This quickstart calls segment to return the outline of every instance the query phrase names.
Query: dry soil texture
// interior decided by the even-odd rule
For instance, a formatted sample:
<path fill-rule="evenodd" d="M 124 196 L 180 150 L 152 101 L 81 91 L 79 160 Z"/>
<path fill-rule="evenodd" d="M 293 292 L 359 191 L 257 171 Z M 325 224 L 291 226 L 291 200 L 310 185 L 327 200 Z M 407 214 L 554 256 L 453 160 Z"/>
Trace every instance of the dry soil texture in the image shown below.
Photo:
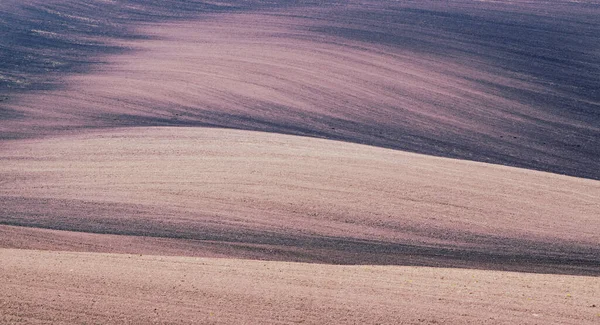
<path fill-rule="evenodd" d="M 600 90 L 600 4 L 596 1 L 466 1 L 357 1 L 33 0 L 0 2 L 0 323 L 472 323 L 589 324 L 600 322 Z"/>
<path fill-rule="evenodd" d="M 599 112 L 600 90 L 600 3 L 589 1 L 493 1 L 327 1 L 314 4 L 309 1 L 207 3 L 191 1 L 130 1 L 115 2 L 54 0 L 4 3 L 3 23 L 7 29 L 2 41 L 1 86 L 11 96 L 2 104 L 0 134 L 4 138 L 34 137 L 73 128 L 170 125 L 217 126 L 323 137 L 429 154 L 523 167 L 600 180 L 600 117 Z M 27 89 L 38 89 L 23 96 L 15 95 Z"/>
<path fill-rule="evenodd" d="M 39 140 L 23 140 L 7 143 L 0 154 L 3 181 L 0 185 L 1 223 L 7 225 L 93 233 L 151 237 L 182 241 L 185 255 L 203 255 L 206 246 L 210 254 L 222 254 L 225 250 L 234 256 L 284 260 L 352 264 L 401 264 L 468 267 L 544 272 L 600 274 L 599 241 L 600 182 L 514 168 L 428 156 L 335 141 L 256 132 L 203 128 L 152 127 L 99 131 Z M 14 237 L 7 234 L 4 240 L 13 247 L 41 248 L 22 241 L 18 231 Z M 68 241 L 52 240 L 46 247 L 69 248 Z"/>
<path fill-rule="evenodd" d="M 107 323 L 158 324 L 188 323 L 201 324 L 560 324 L 597 324 L 600 317 L 597 294 L 600 288 L 597 278 L 438 268 L 376 266 L 341 266 L 221 259 L 29 251 L 0 249 L 0 258 L 6 262 L 0 265 L 0 323 L 103 324 Z"/>

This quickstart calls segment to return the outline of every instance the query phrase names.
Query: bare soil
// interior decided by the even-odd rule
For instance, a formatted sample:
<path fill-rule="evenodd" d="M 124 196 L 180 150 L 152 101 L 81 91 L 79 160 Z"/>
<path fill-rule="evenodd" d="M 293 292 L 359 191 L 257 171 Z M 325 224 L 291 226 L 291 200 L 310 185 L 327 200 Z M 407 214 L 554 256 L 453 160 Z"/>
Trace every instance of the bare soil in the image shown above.
<path fill-rule="evenodd" d="M 193 244 L 192 255 L 230 254 L 234 257 L 349 264 L 390 264 L 444 266 L 577 274 L 600 274 L 599 241 L 600 182 L 508 167 L 435 157 L 335 141 L 257 132 L 202 128 L 162 128 L 154 127 L 91 132 L 42 140 L 21 140 L 7 143 L 1 152 L 3 181 L 0 185 L 1 223 L 7 225 L 93 233 L 161 238 L 183 242 L 184 249 Z M 35 248 L 18 235 L 3 239 L 11 247 Z M 64 249 L 70 241 L 53 240 L 43 245 Z M 226 247 L 216 251 L 214 245 Z"/>
<path fill-rule="evenodd" d="M 597 324 L 600 320 L 600 91 L 600 6 L 597 1 L 347 0 L 316 1 L 62 0 L 4 0 L 0 4 L 0 323 L 12 324 L 124 324 L 276 324 L 280 323 L 339 324 Z"/>
<path fill-rule="evenodd" d="M 52 324 L 95 323 L 166 324 L 194 323 L 213 324 L 480 324 L 596 324 L 600 318 L 598 295 L 600 284 L 597 277 L 590 277 L 398 266 L 340 266 L 294 263 L 202 258 L 50 252 L 0 249 L 0 323 Z"/>

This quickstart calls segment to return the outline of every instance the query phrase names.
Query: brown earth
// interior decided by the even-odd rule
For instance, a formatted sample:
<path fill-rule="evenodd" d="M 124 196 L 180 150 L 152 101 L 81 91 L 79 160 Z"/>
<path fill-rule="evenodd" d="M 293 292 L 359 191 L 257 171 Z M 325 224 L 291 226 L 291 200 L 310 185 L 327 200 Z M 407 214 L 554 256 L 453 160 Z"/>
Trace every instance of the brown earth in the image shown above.
<path fill-rule="evenodd" d="M 46 55 L 39 44 L 64 44 L 40 65 L 51 71 L 53 66 L 77 66 L 79 61 L 69 57 L 81 49 L 80 61 L 90 62 L 83 70 L 57 77 L 57 81 L 33 91 L 11 97 L 0 111 L 8 120 L 0 124 L 0 138 L 34 137 L 83 128 L 142 126 L 211 126 L 323 137 L 421 153 L 515 166 L 600 180 L 599 78 L 600 46 L 600 6 L 585 2 L 554 1 L 552 6 L 528 1 L 493 2 L 451 1 L 442 6 L 436 1 L 334 1 L 316 4 L 305 1 L 267 8 L 248 1 L 244 8 L 201 9 L 191 4 L 168 5 L 151 2 L 145 5 L 110 4 L 111 12 L 90 0 L 93 11 L 73 0 L 52 0 L 48 5 L 33 4 L 26 13 L 42 11 L 36 17 L 22 16 L 23 28 L 32 32 L 23 37 L 24 49 L 8 54 L 8 58 Z M 44 21 L 48 16 L 77 26 L 87 33 L 78 36 L 57 26 L 30 26 L 30 21 Z M 112 24 L 103 21 L 114 16 L 123 17 Z"/>
<path fill-rule="evenodd" d="M 434 157 L 335 141 L 256 132 L 203 128 L 159 128 L 155 127 L 96 132 L 38 140 L 23 140 L 7 143 L 0 154 L 3 182 L 0 186 L 0 200 L 4 208 L 0 214 L 1 224 L 93 233 L 164 238 L 185 241 L 184 247 L 196 245 L 192 255 L 203 255 L 205 245 L 209 254 L 220 254 L 209 246 L 222 242 L 235 257 L 260 257 L 270 259 L 351 264 L 401 264 L 470 267 L 543 272 L 598 274 L 600 270 L 598 243 L 600 231 L 596 218 L 600 209 L 600 182 L 507 167 Z M 19 239 L 3 239 L 12 247 L 34 248 Z M 69 245 L 54 242 L 49 247 L 63 248 Z"/>
<path fill-rule="evenodd" d="M 220 259 L 32 251 L 0 249 L 0 323 L 52 324 L 95 323 L 164 324 L 194 323 L 209 324 L 511 324 L 596 324 L 600 318 L 598 295 L 600 283 L 596 277 L 530 274 L 489 271 L 397 266 L 338 266 L 294 263 Z"/>
<path fill-rule="evenodd" d="M 600 260 L 600 92 L 600 5 L 593 1 L 280 1 L 187 1 L 9 0 L 0 2 L 0 314 L 0 323 L 228 323 L 515 324 L 590 324 L 599 322 Z"/>

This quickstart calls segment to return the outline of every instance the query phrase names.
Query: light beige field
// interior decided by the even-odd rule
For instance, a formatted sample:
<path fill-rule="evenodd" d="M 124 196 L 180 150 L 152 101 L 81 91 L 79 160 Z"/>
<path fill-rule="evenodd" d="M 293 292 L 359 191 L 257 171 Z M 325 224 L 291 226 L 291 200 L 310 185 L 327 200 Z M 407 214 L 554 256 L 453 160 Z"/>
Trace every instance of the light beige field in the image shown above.
<path fill-rule="evenodd" d="M 4 224 L 93 233 L 153 237 L 184 242 L 180 254 L 206 256 L 223 255 L 284 260 L 344 263 L 435 265 L 567 273 L 596 272 L 600 228 L 596 220 L 600 205 L 600 182 L 519 169 L 415 154 L 335 141 L 257 132 L 203 128 L 158 128 L 154 127 L 100 131 L 40 140 L 23 140 L 7 143 L 0 154 L 2 180 L 0 195 Z M 22 241 L 20 236 L 7 236 L 3 240 L 8 247 L 70 249 L 68 241 L 50 240 L 45 244 L 41 233 L 32 232 L 28 234 L 42 239 Z M 161 247 L 164 241 L 148 240 L 146 244 Z"/>
<path fill-rule="evenodd" d="M 389 1 L 371 0 L 209 3 L 194 1 L 120 1 L 31 0 L 0 3 L 0 27 L 11 27 L 0 39 L 0 87 L 0 324 L 55 324 L 591 324 L 600 324 L 600 128 L 598 122 L 598 6 L 590 1 Z"/>
<path fill-rule="evenodd" d="M 598 295 L 600 283 L 596 277 L 544 275 L 489 271 L 397 266 L 343 266 L 223 259 L 30 251 L 0 249 L 0 323 L 94 324 L 98 323 L 165 324 L 193 323 L 198 324 L 500 324 L 596 324 L 600 319 Z"/>

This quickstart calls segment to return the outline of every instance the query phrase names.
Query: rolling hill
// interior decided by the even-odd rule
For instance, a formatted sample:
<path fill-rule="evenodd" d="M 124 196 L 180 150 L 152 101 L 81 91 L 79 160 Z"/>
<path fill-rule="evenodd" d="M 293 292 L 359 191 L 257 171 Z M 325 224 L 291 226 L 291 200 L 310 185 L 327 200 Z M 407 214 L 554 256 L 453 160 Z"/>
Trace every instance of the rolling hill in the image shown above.
<path fill-rule="evenodd" d="M 0 4 L 0 323 L 351 323 L 594 324 L 599 318 L 600 264 L 600 6 L 596 1 L 409 1 L 196 1 L 6 0 Z"/>

